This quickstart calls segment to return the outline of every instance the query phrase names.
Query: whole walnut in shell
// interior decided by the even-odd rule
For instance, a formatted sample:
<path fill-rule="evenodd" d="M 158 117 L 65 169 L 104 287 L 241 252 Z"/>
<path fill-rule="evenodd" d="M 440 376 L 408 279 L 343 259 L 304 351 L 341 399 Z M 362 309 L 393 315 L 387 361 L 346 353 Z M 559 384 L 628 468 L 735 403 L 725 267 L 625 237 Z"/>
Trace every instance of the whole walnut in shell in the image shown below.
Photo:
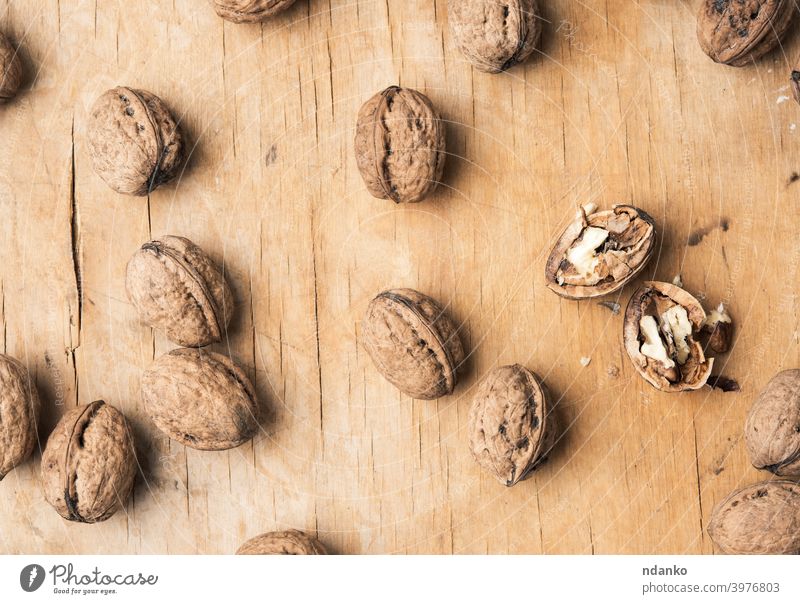
<path fill-rule="evenodd" d="M 468 424 L 469 445 L 472 455 L 478 463 L 504 485 L 511 486 L 523 479 L 539 464 L 552 447 L 555 434 L 554 424 L 546 389 L 535 374 L 523 366 L 515 365 L 496 368 L 482 380 L 476 392 L 469 415 Z"/>
<path fill-rule="evenodd" d="M 22 64 L 18 53 L 6 36 L 0 33 L 0 104 L 5 102 L 15 97 L 21 84 L 23 71 Z"/>
<path fill-rule="evenodd" d="M 246 23 L 262 21 L 274 15 L 287 9 L 294 4 L 296 0 L 214 0 L 214 7 L 218 15 L 224 19 L 236 23 Z"/>
<path fill-rule="evenodd" d="M 168 108 L 161 99 L 146 91 L 123 87 L 118 87 L 107 91 L 97 99 L 90 113 L 88 125 L 88 145 L 94 170 L 115 192 L 128 195 L 145 196 L 177 175 L 184 158 L 183 136 Z"/>
<path fill-rule="evenodd" d="M 506 0 L 502 2 L 495 0 L 448 0 L 448 18 L 453 36 L 458 47 L 470 62 L 479 70 L 491 73 L 499 73 L 523 61 L 534 51 L 542 33 L 542 23 L 537 0 Z"/>
<path fill-rule="evenodd" d="M 236 447 L 253 438 L 258 428 L 258 410 L 255 391 L 245 373 L 226 356 L 200 349 L 184 348 L 174 350 L 156 359 L 142 376 L 142 393 L 147 411 L 158 428 L 169 437 L 189 447 L 201 450 L 224 450 Z"/>
<path fill-rule="evenodd" d="M 233 313 L 233 296 L 222 271 L 200 248 L 188 239 L 174 236 L 167 236 L 145 243 L 133 256 L 127 265 L 126 286 L 128 297 L 137 310 L 141 321 L 151 327 L 164 330 L 170 340 L 184 347 L 199 347 L 221 341 Z"/>
<path fill-rule="evenodd" d="M 433 191 L 442 178 L 445 162 L 445 126 L 431 102 L 425 95 L 413 89 L 391 86 L 368 100 L 359 111 L 354 144 L 358 168 L 369 191 L 375 198 L 390 199 L 397 203 L 419 202 Z"/>
<path fill-rule="evenodd" d="M 790 481 L 780 480 L 752 485 L 736 491 L 715 506 L 707 531 L 712 540 L 725 554 L 800 554 L 800 485 Z"/>
<path fill-rule="evenodd" d="M 123 413 L 102 401 L 96 401 L 88 405 L 72 409 L 63 416 L 49 437 L 41 462 L 43 491 L 46 499 L 62 517 L 68 520 L 86 523 L 93 523 L 106 520 L 125 504 L 131 495 L 138 466 L 131 432 Z"/>
<path fill-rule="evenodd" d="M 464 360 L 464 352 L 455 324 L 435 300 L 412 289 L 396 289 L 383 292 L 373 299 L 369 305 L 362 327 L 364 346 L 378 369 L 385 378 L 404 393 L 416 399 L 433 399 L 452 393 L 457 382 L 459 369 Z"/>
<path fill-rule="evenodd" d="M 38 441 L 37 432 L 37 420 L 40 409 L 40 400 L 35 386 L 26 368 L 17 360 L 9 356 L 0 354 L 0 480 L 14 468 L 29 457 Z"/>
<path fill-rule="evenodd" d="M 236 555 L 323 555 L 328 553 L 322 543 L 312 536 L 297 530 L 287 530 L 261 534 L 245 542 L 237 551 Z"/>
<path fill-rule="evenodd" d="M 745 440 L 752 464 L 759 469 L 764 469 L 781 476 L 800 476 L 800 369 L 790 369 L 779 373 L 773 377 L 758 397 L 750 411 L 745 424 Z"/>

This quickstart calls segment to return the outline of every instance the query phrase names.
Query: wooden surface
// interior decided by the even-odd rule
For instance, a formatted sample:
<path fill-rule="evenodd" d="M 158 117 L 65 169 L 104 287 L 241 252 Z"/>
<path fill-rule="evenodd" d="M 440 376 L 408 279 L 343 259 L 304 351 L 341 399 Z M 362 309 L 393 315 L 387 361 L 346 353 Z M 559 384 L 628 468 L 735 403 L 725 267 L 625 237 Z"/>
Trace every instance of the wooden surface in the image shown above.
<path fill-rule="evenodd" d="M 3 351 L 21 359 L 34 373 L 45 404 L 40 436 L 44 439 L 66 408 L 101 398 L 121 408 L 133 423 L 143 465 L 132 502 L 108 521 L 93 527 L 65 522 L 44 501 L 38 486 L 39 453 L 0 482 L 0 553 L 232 553 L 248 536 L 290 526 L 315 532 L 336 553 L 710 553 L 714 549 L 704 530 L 713 504 L 730 491 L 763 477 L 749 466 L 742 439 L 743 420 L 754 395 L 777 370 L 798 365 L 799 206 L 800 107 L 787 99 L 789 67 L 800 50 L 800 24 L 796 23 L 783 48 L 743 70 L 712 64 L 695 42 L 695 1 L 547 0 L 541 51 L 523 66 L 493 77 L 470 69 L 448 35 L 445 0 L 301 0 L 288 12 L 262 25 L 225 24 L 204 1 L 180 0 L 129 2 L 82 0 L 0 0 L 0 27 L 22 46 L 28 80 L 17 101 L 0 109 L 0 305 Z M 255 441 L 228 452 L 198 452 L 171 442 L 148 421 L 137 389 L 141 371 L 172 344 L 139 323 L 124 291 L 124 266 L 142 241 L 167 233 L 187 236 L 209 251 L 228 273 L 239 305 L 223 350 L 240 361 L 254 381 L 268 417 Z M 594 302 L 563 301 L 545 288 L 542 274 L 548 249 L 573 214 L 576 202 L 631 203 L 648 211 L 659 223 L 659 252 L 644 275 L 671 281 L 676 274 L 711 307 L 725 300 L 737 322 L 735 347 L 717 369 L 741 382 L 741 394 L 702 391 L 678 396 L 657 393 L 632 370 L 621 345 L 621 317 Z M 427 93 L 448 122 L 446 185 L 421 205 L 401 207 L 368 196 L 357 172 L 352 147 L 356 110 L 374 92 L 395 82 Z M 388 287 L 414 287 L 450 305 L 471 356 L 456 394 L 431 403 L 406 399 L 380 377 L 358 342 L 361 318 L 371 297 Z M 85 136 L 88 107 L 102 91 L 118 84 L 148 89 L 168 101 L 193 141 L 186 173 L 146 199 L 117 196 L 90 169 Z M 466 418 L 476 381 L 496 364 L 524 363 L 547 380 L 564 432 L 553 456 L 532 478 L 508 490 L 480 471 L 466 450 Z M 628 302 L 632 286 L 609 300 Z"/>

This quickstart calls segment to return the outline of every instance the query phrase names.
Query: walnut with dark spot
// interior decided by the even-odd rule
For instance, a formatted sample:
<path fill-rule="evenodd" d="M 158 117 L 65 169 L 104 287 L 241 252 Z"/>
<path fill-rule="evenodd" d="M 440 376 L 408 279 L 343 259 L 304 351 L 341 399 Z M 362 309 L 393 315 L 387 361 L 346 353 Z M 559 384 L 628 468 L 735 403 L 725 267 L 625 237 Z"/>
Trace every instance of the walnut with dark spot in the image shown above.
<path fill-rule="evenodd" d="M 18 360 L 0 353 L 0 480 L 14 468 L 26 460 L 32 453 L 38 441 L 37 434 L 37 420 L 41 405 L 36 388 L 26 368 Z"/>
<path fill-rule="evenodd" d="M 800 369 L 789 369 L 781 372 L 771 379 L 754 403 L 748 415 L 745 426 L 745 440 L 752 464 L 757 468 L 767 470 L 779 476 L 800 476 Z"/>
<path fill-rule="evenodd" d="M 250 23 L 263 21 L 287 9 L 294 4 L 296 0 L 214 0 L 214 7 L 218 15 L 224 19 L 236 23 Z"/>
<path fill-rule="evenodd" d="M 298 530 L 290 530 L 265 533 L 257 536 L 245 542 L 237 551 L 237 555 L 324 555 L 328 553 L 322 543 L 314 537 Z"/>
<path fill-rule="evenodd" d="M 0 33 L 0 104 L 6 102 L 15 97 L 21 84 L 23 71 L 21 62 L 18 51 L 13 46 L 6 36 Z"/>

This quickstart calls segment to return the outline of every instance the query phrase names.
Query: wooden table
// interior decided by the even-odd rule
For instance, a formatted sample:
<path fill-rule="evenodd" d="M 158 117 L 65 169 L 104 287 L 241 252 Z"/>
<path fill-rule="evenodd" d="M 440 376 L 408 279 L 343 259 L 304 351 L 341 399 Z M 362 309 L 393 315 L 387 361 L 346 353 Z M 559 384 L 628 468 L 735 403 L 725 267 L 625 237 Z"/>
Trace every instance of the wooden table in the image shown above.
<path fill-rule="evenodd" d="M 751 468 L 742 441 L 743 419 L 755 394 L 777 370 L 798 365 L 800 107 L 787 97 L 789 68 L 800 51 L 798 26 L 783 49 L 742 70 L 713 64 L 695 40 L 695 1 L 547 0 L 542 51 L 525 65 L 495 77 L 472 70 L 452 44 L 444 0 L 301 0 L 288 12 L 260 26 L 228 24 L 198 0 L 150 0 L 136 3 L 84 0 L 2 0 L 0 25 L 23 49 L 28 79 L 18 100 L 0 109 L 0 312 L 3 350 L 29 365 L 43 397 L 42 440 L 67 408 L 101 398 L 125 411 L 134 426 L 142 467 L 133 499 L 122 513 L 99 525 L 68 524 L 45 503 L 38 486 L 39 453 L 0 482 L 0 553 L 229 553 L 258 532 L 293 527 L 315 532 L 337 553 L 710 553 L 714 549 L 704 530 L 714 503 L 731 490 L 767 477 Z M 227 343 L 214 349 L 232 354 L 246 368 L 268 413 L 255 441 L 228 452 L 200 452 L 172 443 L 149 422 L 139 395 L 139 377 L 152 359 L 173 347 L 162 335 L 140 325 L 123 287 L 125 263 L 142 242 L 161 234 L 184 234 L 206 249 L 228 271 L 238 305 Z M 621 346 L 622 317 L 595 303 L 561 300 L 544 287 L 543 268 L 550 245 L 574 214 L 575 205 L 592 201 L 604 207 L 620 201 L 640 206 L 658 220 L 658 252 L 644 276 L 671 281 L 676 274 L 711 307 L 724 300 L 737 322 L 735 348 L 717 361 L 718 371 L 739 381 L 742 392 L 657 393 L 634 372 Z M 356 111 L 371 94 L 395 82 L 427 93 L 448 122 L 446 183 L 430 201 L 403 207 L 369 197 L 357 171 L 352 148 Z M 389 287 L 414 287 L 450 305 L 471 356 L 455 395 L 432 402 L 410 400 L 380 378 L 359 342 L 361 318 L 371 297 Z M 86 143 L 87 110 L 102 91 L 119 84 L 148 89 L 168 101 L 193 142 L 184 176 L 146 198 L 116 196 L 91 170 Z M 497 364 L 523 363 L 543 376 L 555 396 L 564 434 L 549 461 L 527 481 L 507 489 L 479 470 L 466 448 L 466 418 L 477 380 Z M 608 300 L 627 302 L 633 285 Z"/>

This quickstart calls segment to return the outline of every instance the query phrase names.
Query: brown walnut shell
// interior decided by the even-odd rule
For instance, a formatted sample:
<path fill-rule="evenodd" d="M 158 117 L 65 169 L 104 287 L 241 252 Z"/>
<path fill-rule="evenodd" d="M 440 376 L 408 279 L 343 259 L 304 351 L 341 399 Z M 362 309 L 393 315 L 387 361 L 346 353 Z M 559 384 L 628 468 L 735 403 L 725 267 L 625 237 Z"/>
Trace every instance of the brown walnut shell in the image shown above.
<path fill-rule="evenodd" d="M 9 356 L 0 354 L 0 481 L 15 467 L 23 462 L 31 455 L 38 440 L 37 433 L 37 420 L 41 405 L 36 388 L 26 368 L 17 360 Z"/>
<path fill-rule="evenodd" d="M 800 104 L 800 64 L 791 72 L 791 86 L 795 100 Z"/>
<path fill-rule="evenodd" d="M 756 400 L 748 415 L 745 426 L 745 439 L 752 464 L 759 469 L 764 469 L 780 476 L 800 476 L 800 369 L 791 369 L 780 372 L 772 378 Z"/>
<path fill-rule="evenodd" d="M 214 0 L 214 7 L 218 15 L 224 19 L 236 23 L 250 23 L 262 21 L 287 9 L 294 4 L 296 0 Z"/>
<path fill-rule="evenodd" d="M 487 471 L 504 485 L 511 486 L 528 476 L 539 464 L 552 447 L 555 433 L 546 390 L 537 376 L 526 368 L 518 365 L 495 368 L 482 380 L 476 392 L 469 415 L 468 424 L 469 446 L 474 459 Z"/>
<path fill-rule="evenodd" d="M 255 392 L 246 374 L 226 356 L 200 349 L 184 348 L 174 350 L 155 360 L 142 377 L 142 393 L 147 411 L 158 428 L 169 437 L 189 447 L 201 450 L 224 450 L 236 447 L 253 438 L 258 428 L 258 410 Z"/>
<path fill-rule="evenodd" d="M 471 64 L 481 71 L 492 73 L 499 73 L 525 60 L 534 50 L 541 36 L 542 28 L 542 21 L 539 15 L 538 0 L 507 0 L 500 2 L 493 0 L 448 0 L 448 18 L 455 43 Z"/>
<path fill-rule="evenodd" d="M 324 555 L 328 553 L 322 543 L 314 537 L 298 530 L 290 530 L 265 533 L 257 536 L 245 542 L 237 551 L 236 555 Z"/>
<path fill-rule="evenodd" d="M 707 531 L 712 540 L 725 554 L 800 554 L 800 484 L 785 480 L 758 483 L 736 491 L 715 506 Z"/>
<path fill-rule="evenodd" d="M 13 46 L 6 36 L 0 33 L 0 104 L 6 102 L 15 97 L 21 84 L 23 72 L 22 64 L 18 52 Z"/>
<path fill-rule="evenodd" d="M 643 269 L 651 258 L 655 245 L 656 234 L 654 220 L 644 211 L 629 205 L 616 205 L 610 210 L 595 212 L 587 215 L 582 211 L 580 217 L 568 226 L 562 234 L 550 254 L 545 267 L 545 279 L 548 287 L 563 298 L 582 299 L 597 297 L 619 290 L 636 277 Z M 583 270 L 570 262 L 569 255 L 572 251 L 578 249 L 587 233 L 602 232 L 608 233 L 594 250 L 591 259 L 590 270 Z"/>
<path fill-rule="evenodd" d="M 420 201 L 432 192 L 441 180 L 445 163 L 445 126 L 431 102 L 425 95 L 413 89 L 391 86 L 368 100 L 359 111 L 354 145 L 358 168 L 370 194 L 379 199 L 390 199 L 398 203 L 410 203 Z"/>
<path fill-rule="evenodd" d="M 796 10 L 794 0 L 702 0 L 697 21 L 697 33 L 701 48 L 713 61 L 733 66 L 744 66 L 762 56 L 777 46 L 788 29 Z"/>
<path fill-rule="evenodd" d="M 170 340 L 184 347 L 200 347 L 221 341 L 233 313 L 233 296 L 222 271 L 200 248 L 188 239 L 174 236 L 166 236 L 144 244 L 133 256 L 127 265 L 126 286 L 129 299 L 137 309 L 141 322 L 151 327 L 164 330 Z"/>
<path fill-rule="evenodd" d="M 706 314 L 700 303 L 686 291 L 671 283 L 647 281 L 633 294 L 626 308 L 623 331 L 623 341 L 629 357 L 638 373 L 649 383 L 659 390 L 666 392 L 675 392 L 698 389 L 705 385 L 712 370 L 713 359 L 706 359 L 697 336 L 703 327 Z M 679 346 L 671 332 L 665 331 L 665 323 L 662 319 L 663 313 L 676 306 L 681 307 L 690 326 L 689 334 L 683 339 L 687 356 L 682 363 L 679 359 Z M 642 348 L 646 341 L 641 325 L 644 317 L 652 317 L 657 324 L 659 337 L 666 352 L 665 356 L 674 366 L 643 354 Z"/>
<path fill-rule="evenodd" d="M 96 401 L 88 405 L 72 409 L 63 416 L 49 437 L 41 462 L 43 491 L 46 499 L 64 519 L 85 523 L 93 523 L 106 520 L 126 504 L 132 492 L 138 466 L 131 431 L 123 414 L 114 407 L 102 401 Z"/>
<path fill-rule="evenodd" d="M 459 369 L 464 360 L 464 352 L 455 324 L 435 300 L 414 290 L 408 289 L 396 289 L 381 293 L 370 302 L 362 328 L 364 346 L 381 374 L 405 394 L 418 399 L 433 399 L 452 393 L 457 382 Z"/>
<path fill-rule="evenodd" d="M 117 87 L 102 94 L 92 107 L 88 125 L 88 143 L 92 164 L 96 173 L 116 192 L 129 195 L 145 196 L 177 175 L 183 160 L 184 153 L 183 136 L 168 108 L 161 99 L 146 91 L 123 87 Z"/>

